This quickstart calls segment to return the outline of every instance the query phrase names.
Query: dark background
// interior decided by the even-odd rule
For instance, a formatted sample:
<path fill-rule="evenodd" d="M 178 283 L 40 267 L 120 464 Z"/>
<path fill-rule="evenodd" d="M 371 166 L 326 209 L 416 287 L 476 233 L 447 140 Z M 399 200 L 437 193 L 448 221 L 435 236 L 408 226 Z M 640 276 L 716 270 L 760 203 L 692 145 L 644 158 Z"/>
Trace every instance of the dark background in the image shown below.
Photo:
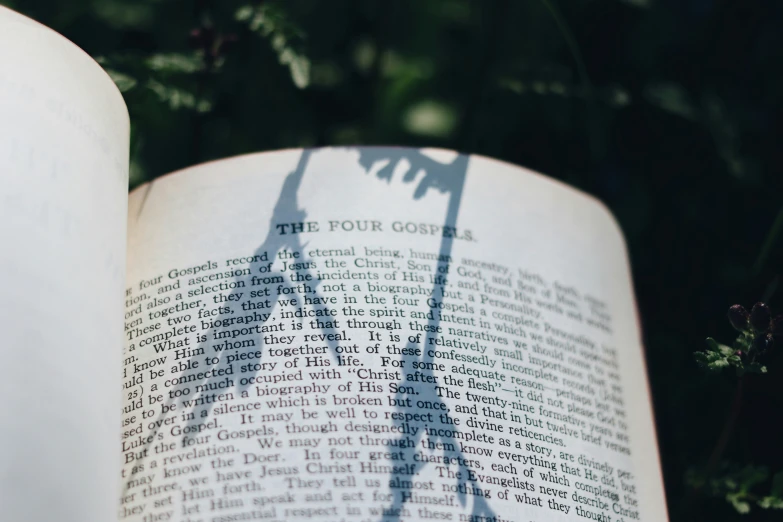
<path fill-rule="evenodd" d="M 352 144 L 389 144 L 445 147 L 492 156 L 538 170 L 600 197 L 618 217 L 629 245 L 644 332 L 669 508 L 673 520 L 740 520 L 725 494 L 748 487 L 751 512 L 744 520 L 780 520 L 782 511 L 761 510 L 753 501 L 770 494 L 771 474 L 783 470 L 783 362 L 772 361 L 769 374 L 746 379 L 736 426 L 724 451 L 710 459 L 730 408 L 737 379 L 731 372 L 707 375 L 694 365 L 692 351 L 703 349 L 708 334 L 728 344 L 734 336 L 724 316 L 728 305 L 766 300 L 775 312 L 783 312 L 779 276 L 783 256 L 782 159 L 779 142 L 783 123 L 783 1 L 627 0 L 236 1 L 24 0 L 4 3 L 56 29 L 101 61 L 124 92 L 132 120 L 131 186 L 197 162 L 241 153 L 289 147 Z M 700 487 L 698 477 L 707 473 L 717 481 Z"/>

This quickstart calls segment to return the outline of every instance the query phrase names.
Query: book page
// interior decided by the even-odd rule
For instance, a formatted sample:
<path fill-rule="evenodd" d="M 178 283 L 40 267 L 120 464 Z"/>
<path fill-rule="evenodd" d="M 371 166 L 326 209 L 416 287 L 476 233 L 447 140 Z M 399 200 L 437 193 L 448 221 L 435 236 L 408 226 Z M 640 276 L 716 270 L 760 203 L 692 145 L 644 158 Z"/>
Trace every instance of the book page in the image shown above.
<path fill-rule="evenodd" d="M 104 522 L 115 518 L 119 463 L 115 450 L 119 440 L 118 413 L 121 407 L 117 374 L 120 365 L 126 229 L 129 126 L 126 108 L 112 81 L 90 57 L 58 34 L 10 10 L 0 7 L 0 245 L 0 324 L 3 334 L 3 363 L 0 372 L 3 420 L 0 436 L 0 520 L 33 521 Z"/>
<path fill-rule="evenodd" d="M 332 148 L 250 155 L 191 168 L 137 189 L 130 197 L 123 394 L 121 519 L 130 521 L 349 520 L 556 521 L 659 521 L 667 519 L 641 344 L 625 248 L 619 228 L 602 204 L 572 189 L 530 171 L 485 158 L 445 151 L 392 148 Z"/>

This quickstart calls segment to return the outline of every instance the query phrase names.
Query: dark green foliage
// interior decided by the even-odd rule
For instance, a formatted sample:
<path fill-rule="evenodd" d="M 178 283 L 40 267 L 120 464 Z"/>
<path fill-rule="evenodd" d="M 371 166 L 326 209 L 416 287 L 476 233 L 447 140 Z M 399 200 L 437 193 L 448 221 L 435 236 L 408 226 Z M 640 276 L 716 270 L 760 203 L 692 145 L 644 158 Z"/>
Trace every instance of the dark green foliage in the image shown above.
<path fill-rule="evenodd" d="M 722 497 L 740 514 L 749 514 L 754 507 L 769 510 L 776 510 L 783 509 L 783 471 L 771 476 L 769 470 L 764 466 L 746 466 L 740 469 L 725 469 L 708 477 L 702 475 L 696 472 L 689 472 L 685 478 L 688 485 L 716 497 Z"/>
<path fill-rule="evenodd" d="M 708 349 L 703 352 L 695 352 L 694 356 L 698 364 L 705 368 L 718 371 L 725 368 L 732 367 L 736 369 L 738 376 L 742 376 L 745 372 L 756 373 L 767 373 L 766 362 L 774 345 L 773 327 L 770 309 L 765 303 L 757 302 L 749 315 L 742 305 L 732 305 L 727 314 L 730 323 L 739 333 L 731 347 L 719 343 L 712 338 L 706 338 Z"/>

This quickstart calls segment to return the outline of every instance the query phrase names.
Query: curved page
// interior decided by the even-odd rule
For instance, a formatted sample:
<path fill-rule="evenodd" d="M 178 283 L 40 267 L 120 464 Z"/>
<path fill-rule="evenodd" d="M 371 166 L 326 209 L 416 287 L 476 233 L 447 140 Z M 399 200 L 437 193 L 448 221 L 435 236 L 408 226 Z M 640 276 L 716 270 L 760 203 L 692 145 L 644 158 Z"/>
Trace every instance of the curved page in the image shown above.
<path fill-rule="evenodd" d="M 0 6 L 0 246 L 0 328 L 3 333 L 0 391 L 3 398 L 3 421 L 0 436 L 0 519 L 11 521 L 108 521 L 116 517 L 119 388 L 117 380 L 122 330 L 122 294 L 124 277 L 129 125 L 125 106 L 111 79 L 86 54 L 55 32 Z"/>
<path fill-rule="evenodd" d="M 134 192 L 130 199 L 122 457 L 124 491 L 119 510 L 125 520 L 418 520 L 491 521 L 666 520 L 666 513 L 637 321 L 624 244 L 618 227 L 601 203 L 538 174 L 493 160 L 446 151 L 385 148 L 332 148 L 251 155 L 195 167 L 163 178 Z"/>

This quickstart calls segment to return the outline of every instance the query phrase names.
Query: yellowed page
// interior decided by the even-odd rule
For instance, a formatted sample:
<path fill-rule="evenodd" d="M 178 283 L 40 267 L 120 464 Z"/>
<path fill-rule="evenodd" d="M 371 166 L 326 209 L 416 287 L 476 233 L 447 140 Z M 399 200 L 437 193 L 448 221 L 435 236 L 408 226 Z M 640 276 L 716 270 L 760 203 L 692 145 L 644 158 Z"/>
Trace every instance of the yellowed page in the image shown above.
<path fill-rule="evenodd" d="M 82 51 L 58 34 L 10 10 L 0 7 L 0 246 L 0 329 L 3 333 L 3 363 L 0 372 L 0 392 L 4 398 L 0 450 L 0 521 L 32 521 L 105 522 L 116 518 L 118 419 L 120 404 L 118 380 L 125 252 L 129 123 L 124 101 L 108 76 Z"/>
<path fill-rule="evenodd" d="M 444 151 L 385 148 L 332 148 L 251 155 L 195 167 L 160 179 L 135 191 L 130 197 L 124 386 L 126 396 L 122 450 L 124 491 L 119 510 L 124 520 L 345 520 L 574 521 L 585 519 L 662 521 L 667 518 L 637 319 L 624 241 L 614 220 L 598 201 L 530 171 L 485 158 Z"/>

